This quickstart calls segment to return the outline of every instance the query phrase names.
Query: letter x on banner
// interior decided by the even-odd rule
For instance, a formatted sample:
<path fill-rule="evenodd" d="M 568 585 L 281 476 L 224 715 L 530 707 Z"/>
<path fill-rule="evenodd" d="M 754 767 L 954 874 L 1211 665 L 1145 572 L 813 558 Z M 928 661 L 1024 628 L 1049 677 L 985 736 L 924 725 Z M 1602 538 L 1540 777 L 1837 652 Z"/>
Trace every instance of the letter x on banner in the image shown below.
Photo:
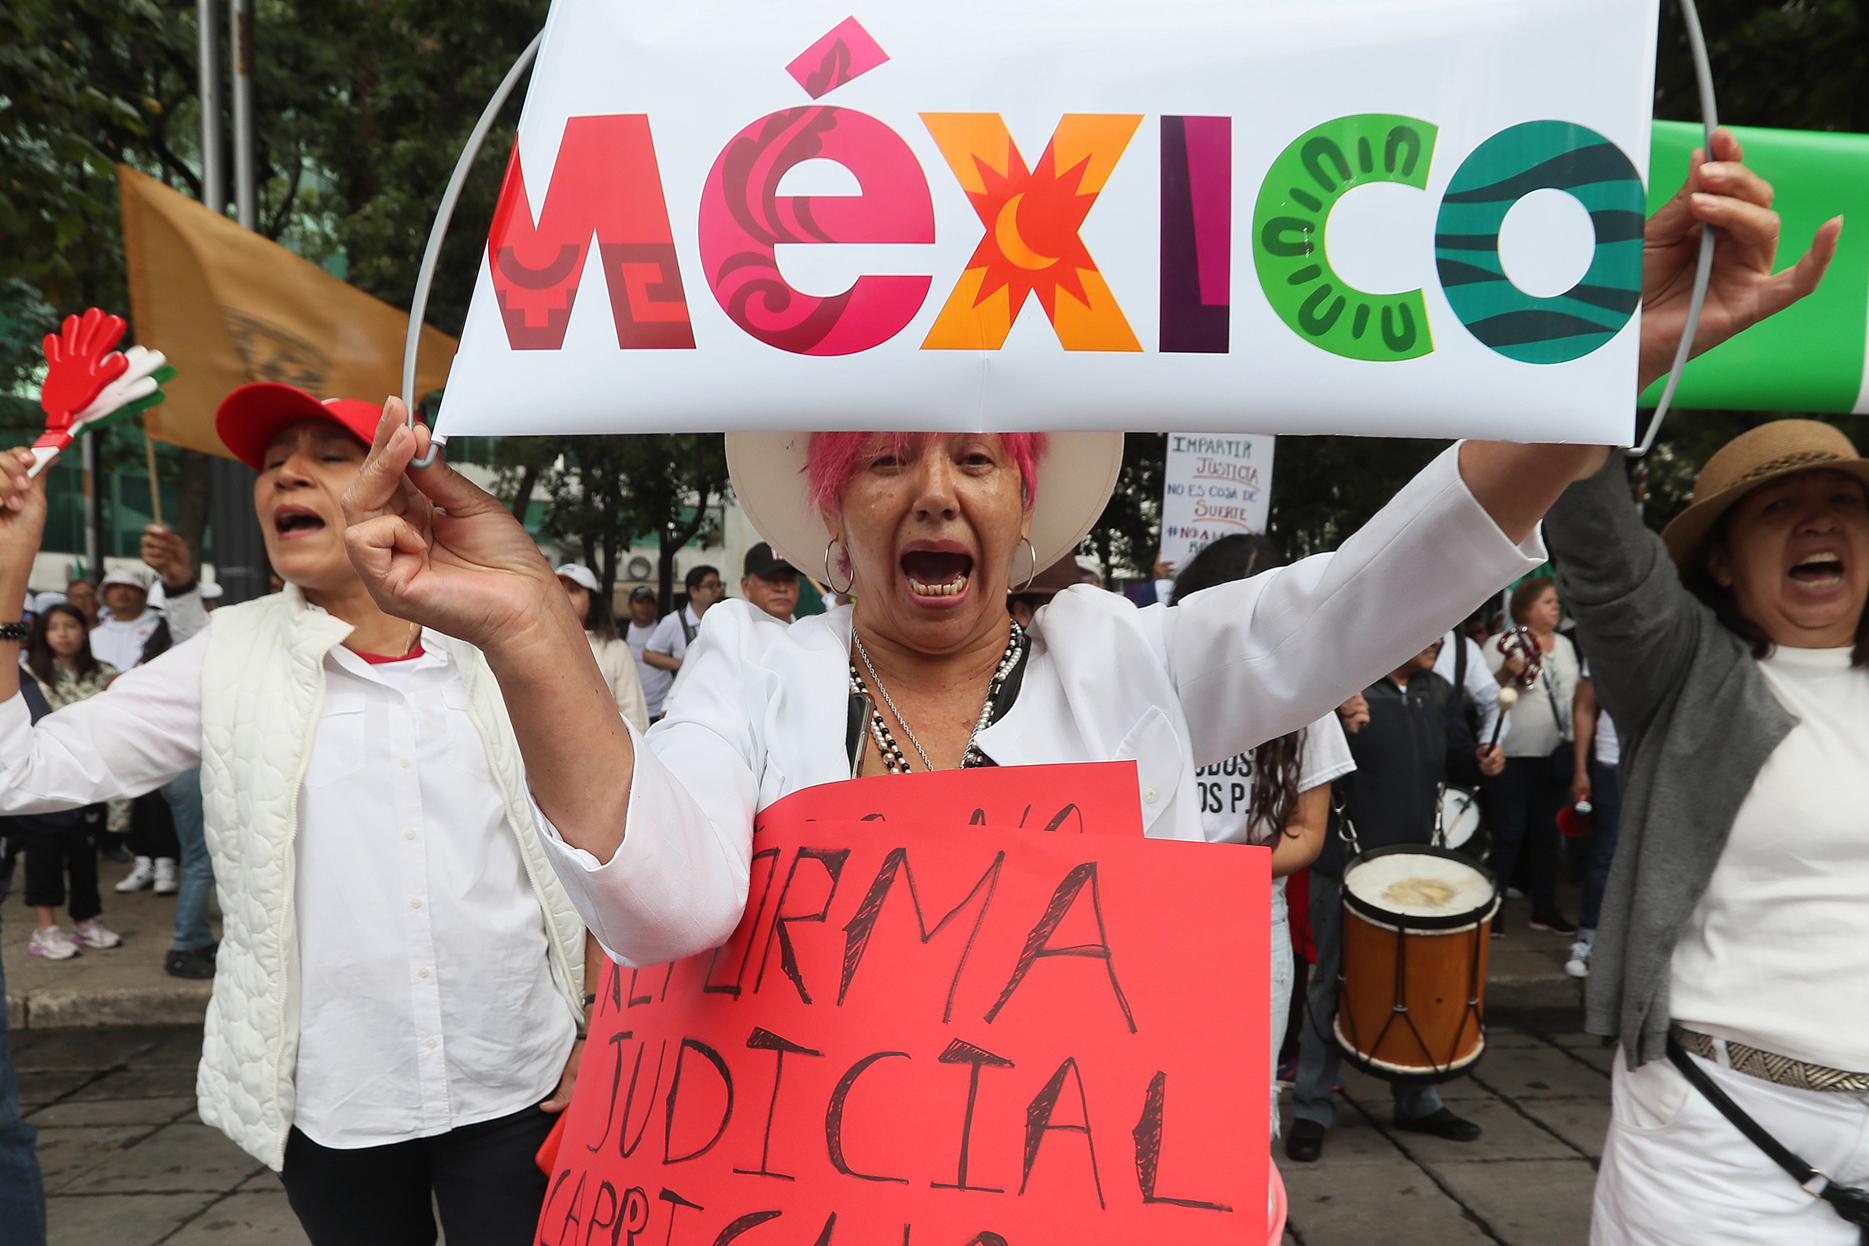
<path fill-rule="evenodd" d="M 1267 1213 L 1269 851 L 1142 838 L 1136 803 L 1097 795 L 1135 786 L 1133 764 L 1006 769 L 994 784 L 955 794 L 945 775 L 853 781 L 800 792 L 761 813 L 745 918 L 725 947 L 666 967 L 606 969 L 538 1231 L 544 1246 L 628 1240 L 645 1244 L 965 1246 L 1171 1242 L 1192 1246 L 1262 1240 Z"/>
<path fill-rule="evenodd" d="M 967 431 L 1057 428 L 1489 436 L 1541 440 L 1626 441 L 1632 423 L 1657 0 L 1462 0 L 1425 7 L 1410 0 L 1158 0 L 895 0 L 850 12 L 844 0 L 554 0 L 438 426 L 442 435 L 886 427 Z"/>

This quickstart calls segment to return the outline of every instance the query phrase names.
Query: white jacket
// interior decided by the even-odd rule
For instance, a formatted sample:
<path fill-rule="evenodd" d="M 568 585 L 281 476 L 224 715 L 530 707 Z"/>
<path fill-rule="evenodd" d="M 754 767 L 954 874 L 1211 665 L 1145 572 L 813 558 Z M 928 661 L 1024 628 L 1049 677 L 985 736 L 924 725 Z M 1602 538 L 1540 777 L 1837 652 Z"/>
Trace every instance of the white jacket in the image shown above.
<path fill-rule="evenodd" d="M 1304 726 L 1419 652 L 1499 588 L 1540 565 L 1545 553 L 1536 535 L 1519 547 L 1508 540 L 1467 490 L 1452 449 L 1433 463 L 1337 552 L 1194 594 L 1180 605 L 1137 608 L 1121 596 L 1081 585 L 1063 591 L 1035 616 L 1023 682 L 1011 709 L 978 737 L 983 751 L 1001 766 L 1134 759 L 1145 833 L 1157 838 L 1204 839 L 1196 770 Z M 748 890 L 753 818 L 758 810 L 796 790 L 851 777 L 846 745 L 851 617 L 848 607 L 774 628 L 745 603 L 728 599 L 710 608 L 684 663 L 680 698 L 637 747 L 624 841 L 607 864 L 549 834 L 553 862 L 592 931 L 613 957 L 631 966 L 661 963 L 720 945 L 737 926 Z"/>
<path fill-rule="evenodd" d="M 326 654 L 349 635 L 350 624 L 308 606 L 300 590 L 289 585 L 285 592 L 213 612 L 200 678 L 200 742 L 156 738 L 125 742 L 125 723 L 102 723 L 102 715 L 124 718 L 117 687 L 33 728 L 18 697 L 0 704 L 0 812 L 34 812 L 147 791 L 200 761 L 206 835 L 223 913 L 223 928 L 197 1083 L 200 1116 L 258 1159 L 279 1169 L 295 1113 L 300 991 L 294 875 L 299 796 L 323 708 Z M 496 681 L 479 651 L 462 642 L 431 635 L 457 665 L 467 692 L 467 706 L 545 921 L 553 979 L 573 1016 L 582 1017 L 584 930 L 541 845 L 515 739 Z M 118 681 L 126 696 L 158 676 L 161 660 Z"/>

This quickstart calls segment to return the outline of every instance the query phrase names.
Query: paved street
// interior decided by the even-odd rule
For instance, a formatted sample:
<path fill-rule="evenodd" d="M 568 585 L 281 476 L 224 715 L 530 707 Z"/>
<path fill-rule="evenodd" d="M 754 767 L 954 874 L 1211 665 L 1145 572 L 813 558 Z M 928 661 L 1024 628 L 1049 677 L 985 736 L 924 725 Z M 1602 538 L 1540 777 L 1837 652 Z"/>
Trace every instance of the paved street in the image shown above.
<path fill-rule="evenodd" d="M 1609 1052 L 1588 1036 L 1529 1026 L 1495 1029 L 1477 1074 L 1453 1083 L 1444 1091 L 1452 1108 L 1484 1125 L 1486 1136 L 1472 1144 L 1451 1143 L 1390 1130 L 1386 1085 L 1349 1072 L 1342 1115 L 1315 1166 L 1279 1161 L 1291 1194 L 1291 1246 L 1584 1246 L 1594 1163 L 1607 1121 Z M 36 1030 L 14 1035 L 28 1117 L 38 1128 L 48 1191 L 51 1246 L 182 1246 L 305 1242 L 275 1177 L 197 1119 L 192 1095 L 199 1026 Z"/>

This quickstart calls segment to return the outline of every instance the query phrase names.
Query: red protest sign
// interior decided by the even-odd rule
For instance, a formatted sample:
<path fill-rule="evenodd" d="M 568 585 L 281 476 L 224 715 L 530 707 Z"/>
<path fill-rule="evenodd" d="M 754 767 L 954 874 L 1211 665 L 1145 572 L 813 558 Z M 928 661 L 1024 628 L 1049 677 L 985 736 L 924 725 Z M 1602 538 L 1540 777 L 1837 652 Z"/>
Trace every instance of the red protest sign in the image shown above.
<path fill-rule="evenodd" d="M 1250 1242 L 1265 1222 L 1269 852 L 1105 835 L 804 819 L 758 829 L 746 917 L 725 947 L 666 967 L 607 970 L 537 1236 L 542 1246 L 628 1242 L 643 1246 L 871 1246 L 1016 1246 L 1055 1242 Z"/>
<path fill-rule="evenodd" d="M 944 827 L 962 825 L 1047 831 L 1141 836 L 1143 831 L 1134 761 L 920 772 L 904 775 L 882 775 L 824 785 L 799 791 L 767 807 L 760 815 L 760 825 L 771 830 L 794 820 L 873 821 Z"/>

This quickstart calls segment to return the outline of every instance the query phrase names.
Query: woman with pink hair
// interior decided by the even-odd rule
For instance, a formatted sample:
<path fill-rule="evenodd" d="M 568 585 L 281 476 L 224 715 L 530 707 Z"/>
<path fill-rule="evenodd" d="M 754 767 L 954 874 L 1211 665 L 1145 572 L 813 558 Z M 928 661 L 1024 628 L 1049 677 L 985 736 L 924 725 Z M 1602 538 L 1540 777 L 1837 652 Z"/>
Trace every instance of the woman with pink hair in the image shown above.
<path fill-rule="evenodd" d="M 859 776 L 984 766 L 1134 760 L 1143 825 L 1154 838 L 1203 839 L 1196 770 L 1303 727 L 1423 649 L 1481 601 L 1543 562 L 1539 518 L 1567 485 L 1604 462 L 1603 448 L 1468 442 L 1449 449 L 1337 551 L 1147 609 L 1081 585 L 1061 591 L 1023 630 L 1008 616 L 1007 595 L 1077 545 L 1103 509 L 1121 465 L 1121 433 L 736 433 L 727 446 L 736 494 L 758 531 L 791 566 L 817 569 L 855 604 L 781 628 L 732 599 L 711 609 L 685 661 L 680 695 L 668 717 L 640 737 L 617 715 L 575 616 L 534 542 L 500 503 L 442 464 L 411 469 L 429 438 L 392 399 L 346 506 L 350 557 L 383 609 L 480 646 L 500 681 L 555 867 L 596 938 L 624 965 L 662 964 L 720 945 L 735 929 L 747 896 L 754 815 L 791 791 Z M 1640 385 L 1665 372 L 1684 327 L 1698 222 L 1716 224 L 1724 235 L 1696 346 L 1703 350 L 1812 290 L 1835 243 L 1828 232 L 1800 266 L 1772 275 L 1777 226 L 1766 185 L 1735 161 L 1698 165 L 1688 186 L 1650 225 Z"/>

